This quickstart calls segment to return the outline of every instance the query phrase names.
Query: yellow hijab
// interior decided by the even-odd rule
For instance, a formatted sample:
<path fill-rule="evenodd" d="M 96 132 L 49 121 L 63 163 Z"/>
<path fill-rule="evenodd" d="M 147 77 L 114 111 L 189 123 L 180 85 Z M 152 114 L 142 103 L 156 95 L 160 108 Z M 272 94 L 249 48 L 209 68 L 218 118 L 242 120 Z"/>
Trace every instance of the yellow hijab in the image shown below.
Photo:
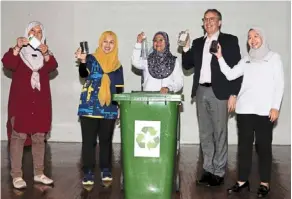
<path fill-rule="evenodd" d="M 108 107 L 110 105 L 111 101 L 111 95 L 110 86 L 111 82 L 108 73 L 115 71 L 121 67 L 121 63 L 118 59 L 118 42 L 117 37 L 115 33 L 111 31 L 106 31 L 104 32 L 103 32 L 99 40 L 99 46 L 93 54 L 93 55 L 99 63 L 104 73 L 101 80 L 101 84 L 100 89 L 98 94 L 98 98 L 101 106 L 104 106 L 105 103 Z M 108 36 L 112 36 L 113 39 L 115 43 L 114 44 L 114 50 L 109 53 L 105 53 L 102 49 L 101 47 L 104 41 Z"/>

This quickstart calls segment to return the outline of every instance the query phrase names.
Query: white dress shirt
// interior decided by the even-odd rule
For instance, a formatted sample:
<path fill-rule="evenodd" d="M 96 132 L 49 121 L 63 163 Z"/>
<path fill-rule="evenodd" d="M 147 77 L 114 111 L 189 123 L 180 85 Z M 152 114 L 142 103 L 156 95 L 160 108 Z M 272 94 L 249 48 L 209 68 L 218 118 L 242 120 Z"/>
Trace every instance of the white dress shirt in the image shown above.
<path fill-rule="evenodd" d="M 205 35 L 204 38 L 206 38 L 203 50 L 202 64 L 200 73 L 200 77 L 199 82 L 200 84 L 207 83 L 211 83 L 211 60 L 213 55 L 209 52 L 210 47 L 213 40 L 217 40 L 220 32 L 218 30 L 217 32 L 210 37 L 210 38 Z"/>
<path fill-rule="evenodd" d="M 204 37 L 205 38 L 206 38 L 204 45 L 203 52 L 202 60 L 202 64 L 200 74 L 199 84 L 207 83 L 211 83 L 211 65 L 212 55 L 209 51 L 211 44 L 213 40 L 218 40 L 218 38 L 220 33 L 219 29 L 217 32 L 210 37 L 207 37 L 207 32 Z M 190 49 L 187 47 L 185 47 L 183 48 L 184 52 L 186 52 Z"/>
<path fill-rule="evenodd" d="M 179 63 L 178 59 L 177 58 L 175 62 L 175 66 L 174 70 L 171 75 L 166 78 L 162 79 L 157 79 L 152 77 L 149 72 L 148 69 L 148 61 L 141 58 L 141 43 L 136 43 L 133 51 L 132 60 L 132 65 L 138 69 L 142 70 L 143 72 L 144 82 L 142 86 L 144 91 L 159 91 L 163 87 L 168 87 L 170 91 L 177 92 L 181 90 L 183 86 L 183 76 L 182 69 Z"/>
<path fill-rule="evenodd" d="M 270 51 L 264 60 L 256 62 L 250 62 L 249 58 L 250 57 L 246 56 L 240 60 L 240 62 L 231 69 L 226 63 L 223 57 L 218 60 L 221 70 L 228 80 L 233 80 L 243 75 L 243 80 L 241 88 L 237 98 L 236 108 L 235 112 L 239 114 L 255 114 L 263 116 L 268 116 L 271 109 L 275 109 L 279 110 L 283 96 L 284 88 L 284 76 L 283 67 L 280 55 L 274 52 Z"/>

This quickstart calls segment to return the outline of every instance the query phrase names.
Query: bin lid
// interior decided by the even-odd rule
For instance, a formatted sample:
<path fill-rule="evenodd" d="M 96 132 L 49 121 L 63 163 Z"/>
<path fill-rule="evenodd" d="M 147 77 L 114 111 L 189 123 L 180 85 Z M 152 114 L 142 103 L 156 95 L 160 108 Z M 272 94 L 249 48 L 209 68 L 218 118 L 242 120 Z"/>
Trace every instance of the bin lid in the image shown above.
<path fill-rule="evenodd" d="M 178 102 L 183 101 L 183 95 L 181 94 L 161 94 L 158 92 L 144 92 L 142 91 L 140 92 L 125 93 L 119 94 L 113 94 L 113 100 L 116 101 L 152 101 L 156 102 L 163 101 L 174 101 Z"/>

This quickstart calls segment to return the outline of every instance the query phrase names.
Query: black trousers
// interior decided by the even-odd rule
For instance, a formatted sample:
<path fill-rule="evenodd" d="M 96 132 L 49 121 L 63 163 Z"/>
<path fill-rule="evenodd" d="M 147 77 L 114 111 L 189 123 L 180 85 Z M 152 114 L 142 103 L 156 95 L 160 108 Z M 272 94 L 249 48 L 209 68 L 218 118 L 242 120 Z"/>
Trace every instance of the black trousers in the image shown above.
<path fill-rule="evenodd" d="M 112 139 L 116 120 L 112 119 L 105 119 L 85 117 L 80 117 L 82 136 L 82 151 L 83 171 L 86 172 L 89 170 L 93 171 L 95 167 L 96 159 L 96 145 L 97 135 L 99 138 L 99 165 L 101 169 L 106 168 L 111 169 L 112 145 Z"/>
<path fill-rule="evenodd" d="M 271 176 L 272 152 L 272 141 L 273 137 L 272 132 L 274 123 L 270 121 L 269 116 L 261 116 L 253 114 L 237 114 L 238 138 L 238 173 L 239 181 L 247 181 L 251 170 L 252 162 L 252 155 L 253 149 L 254 137 L 256 138 L 255 145 L 258 156 L 260 180 L 269 184 Z"/>

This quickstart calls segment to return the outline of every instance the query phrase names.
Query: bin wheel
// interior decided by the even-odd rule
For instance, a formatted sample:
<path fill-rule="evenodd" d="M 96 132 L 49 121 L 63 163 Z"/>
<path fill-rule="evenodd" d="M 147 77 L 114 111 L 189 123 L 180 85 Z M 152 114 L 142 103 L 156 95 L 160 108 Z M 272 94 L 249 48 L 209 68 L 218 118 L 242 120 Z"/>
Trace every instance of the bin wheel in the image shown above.
<path fill-rule="evenodd" d="M 120 179 L 120 189 L 123 190 L 124 190 L 124 185 L 123 174 L 121 174 Z"/>
<path fill-rule="evenodd" d="M 176 181 L 175 184 L 176 182 L 175 187 L 176 192 L 180 192 L 180 176 L 179 171 L 176 176 Z"/>

